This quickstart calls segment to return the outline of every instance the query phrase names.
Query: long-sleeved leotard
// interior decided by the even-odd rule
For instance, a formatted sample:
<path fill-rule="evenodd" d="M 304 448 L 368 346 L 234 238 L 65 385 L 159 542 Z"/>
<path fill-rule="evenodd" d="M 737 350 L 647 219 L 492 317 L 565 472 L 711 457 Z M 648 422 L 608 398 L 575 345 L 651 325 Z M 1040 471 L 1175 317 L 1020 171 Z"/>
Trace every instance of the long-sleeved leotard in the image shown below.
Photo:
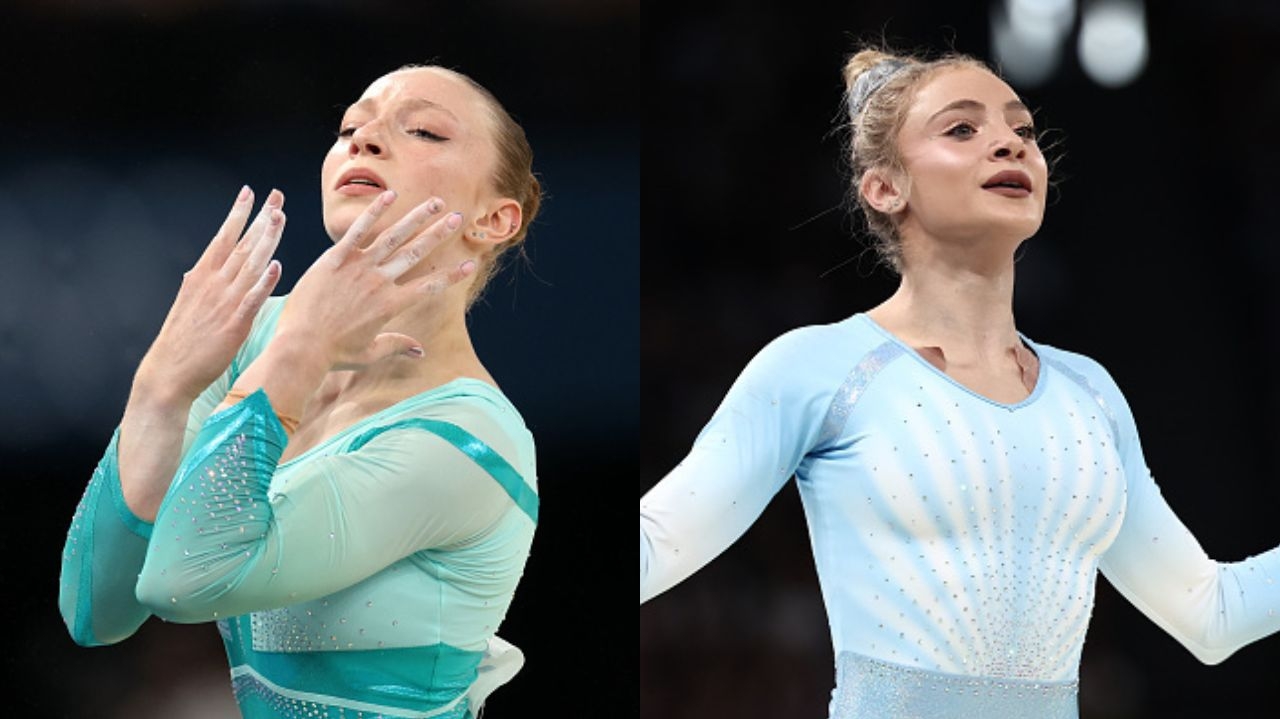
<path fill-rule="evenodd" d="M 792 331 L 770 344 L 746 367 L 684 461 L 640 500 L 640 600 L 646 601 L 687 577 L 736 541 L 793 473 L 800 488 L 837 660 L 837 685 L 831 706 L 832 717 L 978 716 L 1075 717 L 1075 682 L 1098 569 L 1139 609 L 1206 663 L 1217 663 L 1242 646 L 1280 628 L 1280 548 L 1235 564 L 1212 561 L 1167 505 L 1147 468 L 1128 405 L 1103 367 L 1083 356 L 1026 341 L 1041 361 L 1033 394 L 1018 404 L 995 403 L 952 380 L 863 314 L 842 322 Z"/>
<path fill-rule="evenodd" d="M 532 441 L 517 412 L 495 388 L 476 380 L 457 380 L 398 403 L 355 424 L 283 464 L 278 463 L 288 438 L 261 390 L 217 414 L 210 414 L 240 373 L 268 342 L 284 302 L 272 299 L 231 368 L 193 406 L 180 467 L 152 525 L 136 518 L 122 501 L 114 437 L 75 514 L 64 553 L 60 606 L 75 640 L 86 645 L 111 643 L 129 636 L 151 614 L 179 622 L 217 621 L 227 649 L 237 701 L 247 718 L 320 716 L 467 717 L 520 653 L 494 654 L 508 647 L 493 635 L 507 610 L 529 552 L 538 507 Z M 486 651 L 497 667 L 476 681 Z"/>

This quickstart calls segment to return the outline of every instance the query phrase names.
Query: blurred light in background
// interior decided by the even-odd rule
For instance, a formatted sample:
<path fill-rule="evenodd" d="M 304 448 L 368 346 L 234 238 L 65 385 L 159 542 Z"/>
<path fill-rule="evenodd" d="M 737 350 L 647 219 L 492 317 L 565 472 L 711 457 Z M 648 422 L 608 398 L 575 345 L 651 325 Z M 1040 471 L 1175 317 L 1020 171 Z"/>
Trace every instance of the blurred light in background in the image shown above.
<path fill-rule="evenodd" d="M 1011 0 L 1006 8 L 996 8 L 992 16 L 992 44 L 1003 75 L 1013 84 L 1024 88 L 1041 86 L 1056 72 L 1060 64 L 1062 40 L 1065 33 L 1056 22 L 1044 14 L 1028 12 L 1025 6 L 1051 4 L 1027 0 Z M 1065 23 L 1066 30 L 1070 30 L 1070 18 Z"/>
<path fill-rule="evenodd" d="M 1148 53 L 1148 46 L 1143 6 L 1138 0 L 1107 0 L 1090 5 L 1082 15 L 1079 39 L 1079 55 L 1083 69 L 1095 82 L 1106 87 L 1121 87 L 1134 81 L 1145 67 Z"/>
<path fill-rule="evenodd" d="M 1076 14 L 1076 0 L 1005 0 L 992 6 L 991 31 L 993 51 L 1004 75 L 1013 84 L 1022 88 L 1034 88 L 1045 84 L 1057 74 L 1062 64 L 1062 50 L 1073 28 Z M 1081 67 L 1090 79 L 1103 87 L 1118 88 L 1133 82 L 1145 69 L 1148 51 L 1144 9 L 1141 0 L 1097 0 L 1085 5 L 1081 13 L 1079 34 L 1076 43 Z"/>

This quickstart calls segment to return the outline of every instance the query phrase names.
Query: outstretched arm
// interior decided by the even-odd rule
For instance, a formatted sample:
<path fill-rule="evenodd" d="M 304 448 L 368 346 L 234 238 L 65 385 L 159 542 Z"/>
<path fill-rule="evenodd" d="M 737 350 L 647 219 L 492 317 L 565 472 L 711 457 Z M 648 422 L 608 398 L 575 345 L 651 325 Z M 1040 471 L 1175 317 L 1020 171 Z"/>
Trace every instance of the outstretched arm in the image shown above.
<path fill-rule="evenodd" d="M 1118 432 L 1117 443 L 1124 463 L 1127 486 L 1126 509 L 1122 530 L 1102 558 L 1100 568 L 1111 583 L 1136 607 L 1206 664 L 1217 664 L 1245 645 L 1280 630 L 1280 547 L 1239 562 L 1219 562 L 1210 558 L 1164 499 L 1145 463 L 1130 409 L 1105 373 L 1099 380 L 1114 411 Z"/>
<path fill-rule="evenodd" d="M 640 600 L 641 604 L 679 583 L 723 552 L 744 533 L 797 468 L 815 439 L 817 428 L 832 394 L 811 391 L 798 376 L 796 366 L 803 366 L 803 349 L 795 334 L 783 336 L 760 352 L 742 373 L 707 426 L 702 430 L 688 456 L 640 499 Z"/>

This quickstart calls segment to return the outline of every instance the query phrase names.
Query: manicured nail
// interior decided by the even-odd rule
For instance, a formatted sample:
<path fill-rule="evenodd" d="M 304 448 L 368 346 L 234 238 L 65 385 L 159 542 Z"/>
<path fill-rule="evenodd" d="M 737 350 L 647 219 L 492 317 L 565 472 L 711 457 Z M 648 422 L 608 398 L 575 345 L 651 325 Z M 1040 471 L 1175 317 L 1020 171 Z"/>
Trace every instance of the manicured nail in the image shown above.
<path fill-rule="evenodd" d="M 277 189 L 273 189 L 269 194 L 266 205 L 273 207 L 280 207 L 283 203 L 283 194 Z"/>
<path fill-rule="evenodd" d="M 244 185 L 240 191 L 237 197 L 237 202 L 243 202 L 249 199 L 251 195 L 251 190 L 248 185 Z"/>
<path fill-rule="evenodd" d="M 448 216 L 446 220 L 446 227 L 451 230 L 456 230 L 462 224 L 462 213 L 455 211 Z"/>
<path fill-rule="evenodd" d="M 433 198 L 428 201 L 427 206 L 428 211 L 433 214 L 437 213 L 442 210 L 444 206 L 443 201 L 438 198 Z"/>
<path fill-rule="evenodd" d="M 410 347 L 406 352 L 409 356 L 417 358 L 422 358 L 425 354 L 423 347 L 418 347 Z"/>
<path fill-rule="evenodd" d="M 381 194 L 380 199 L 384 205 L 388 205 L 392 204 L 395 200 L 397 196 L 396 192 L 392 190 L 386 190 Z"/>
<path fill-rule="evenodd" d="M 459 268 L 461 272 L 464 276 L 468 275 L 475 270 L 476 264 L 473 260 L 467 260 L 461 264 Z"/>

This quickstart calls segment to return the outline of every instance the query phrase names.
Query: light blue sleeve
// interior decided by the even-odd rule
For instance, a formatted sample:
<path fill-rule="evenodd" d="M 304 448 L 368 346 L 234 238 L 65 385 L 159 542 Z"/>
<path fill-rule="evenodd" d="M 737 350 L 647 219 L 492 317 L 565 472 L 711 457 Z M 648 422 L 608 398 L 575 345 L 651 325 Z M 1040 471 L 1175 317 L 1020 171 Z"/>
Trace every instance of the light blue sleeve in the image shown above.
<path fill-rule="evenodd" d="M 1218 562 L 1210 558 L 1168 505 L 1145 462 L 1131 411 L 1112 379 L 1092 361 L 1087 373 L 1104 398 L 1115 422 L 1127 486 L 1126 507 L 1122 527 L 1116 539 L 1101 560 L 1100 569 L 1117 590 L 1139 610 L 1207 664 L 1217 664 L 1245 645 L 1280 630 L 1280 546 L 1240 562 Z"/>
<path fill-rule="evenodd" d="M 536 522 L 537 498 L 511 465 L 480 437 L 453 423 L 415 418 L 343 453 L 312 458 L 292 471 L 284 485 L 272 491 L 272 479 L 288 439 L 264 392 L 260 390 L 207 419 L 161 506 L 137 584 L 138 601 L 168 621 L 193 623 L 309 601 L 351 586 L 416 551 L 464 544 L 482 538 L 509 510 L 524 511 Z"/>
<path fill-rule="evenodd" d="M 679 583 L 723 552 L 745 532 L 795 471 L 815 441 L 836 387 L 827 387 L 820 373 L 811 371 L 813 354 L 823 350 L 812 342 L 813 331 L 797 330 L 778 338 L 759 353 L 742 372 L 684 460 L 640 499 L 640 600 L 641 604 Z"/>
<path fill-rule="evenodd" d="M 135 598 L 135 587 L 154 525 L 140 519 L 130 511 L 124 500 L 118 468 L 118 446 L 119 432 L 117 428 L 75 511 L 64 547 L 59 590 L 59 609 L 73 640 L 84 647 L 116 643 L 132 635 L 152 613 Z M 190 410 L 183 452 L 190 446 L 196 431 L 225 396 L 235 370 L 233 366 L 201 394 Z"/>

